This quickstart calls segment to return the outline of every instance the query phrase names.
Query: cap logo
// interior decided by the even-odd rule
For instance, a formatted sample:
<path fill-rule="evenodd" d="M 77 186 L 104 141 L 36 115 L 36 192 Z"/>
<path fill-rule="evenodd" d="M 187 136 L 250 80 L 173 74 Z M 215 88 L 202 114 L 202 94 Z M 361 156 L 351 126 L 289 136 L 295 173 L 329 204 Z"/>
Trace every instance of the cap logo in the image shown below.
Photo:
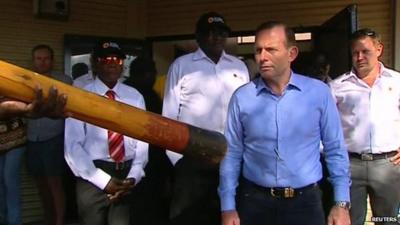
<path fill-rule="evenodd" d="M 207 21 L 211 24 L 212 23 L 219 23 L 217 22 L 221 23 L 224 23 L 224 20 L 220 17 L 209 17 Z"/>
<path fill-rule="evenodd" d="M 117 43 L 111 42 L 105 42 L 107 43 L 103 43 L 102 48 L 106 49 L 107 48 L 111 47 L 120 49 L 119 45 Z"/>

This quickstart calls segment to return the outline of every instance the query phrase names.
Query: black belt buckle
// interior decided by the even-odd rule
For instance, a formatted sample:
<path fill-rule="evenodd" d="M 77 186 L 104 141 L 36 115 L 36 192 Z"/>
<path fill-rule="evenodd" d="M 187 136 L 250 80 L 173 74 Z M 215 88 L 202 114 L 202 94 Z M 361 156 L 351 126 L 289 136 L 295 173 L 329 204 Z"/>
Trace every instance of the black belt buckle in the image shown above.
<path fill-rule="evenodd" d="M 123 162 L 115 162 L 115 170 L 123 170 L 125 166 L 125 163 Z"/>
<path fill-rule="evenodd" d="M 281 189 L 279 189 L 271 188 L 270 191 L 271 196 L 276 197 L 287 198 L 291 198 L 295 197 L 295 190 L 293 188 L 289 187 Z"/>
<path fill-rule="evenodd" d="M 361 156 L 361 160 L 364 161 L 373 161 L 374 159 L 374 158 L 373 154 L 369 153 L 362 153 Z"/>

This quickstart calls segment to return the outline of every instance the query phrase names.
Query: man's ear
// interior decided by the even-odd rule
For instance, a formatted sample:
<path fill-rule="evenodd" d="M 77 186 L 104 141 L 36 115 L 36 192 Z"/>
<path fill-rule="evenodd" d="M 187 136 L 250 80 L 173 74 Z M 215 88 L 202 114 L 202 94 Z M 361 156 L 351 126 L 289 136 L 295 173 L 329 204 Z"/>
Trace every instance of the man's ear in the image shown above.
<path fill-rule="evenodd" d="M 289 58 L 290 62 L 292 62 L 297 58 L 299 51 L 297 47 L 295 46 L 290 46 L 289 49 Z"/>
<path fill-rule="evenodd" d="M 381 57 L 381 56 L 383 52 L 384 47 L 383 44 L 379 43 L 377 43 L 376 46 L 378 58 Z"/>

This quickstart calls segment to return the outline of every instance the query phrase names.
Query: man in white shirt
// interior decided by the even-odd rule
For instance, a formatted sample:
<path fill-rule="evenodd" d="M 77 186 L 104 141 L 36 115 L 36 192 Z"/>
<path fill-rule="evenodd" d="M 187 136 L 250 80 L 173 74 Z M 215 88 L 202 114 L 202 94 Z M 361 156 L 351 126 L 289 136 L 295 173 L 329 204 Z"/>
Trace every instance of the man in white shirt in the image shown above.
<path fill-rule="evenodd" d="M 177 120 L 205 129 L 224 132 L 227 109 L 231 94 L 240 86 L 249 81 L 248 71 L 244 63 L 235 57 L 225 53 L 224 49 L 226 40 L 229 34 L 230 30 L 222 16 L 214 12 L 209 12 L 201 16 L 196 25 L 196 38 L 199 48 L 193 53 L 185 55 L 175 60 L 169 70 L 166 83 L 162 115 Z M 170 159 L 175 166 L 175 175 L 170 214 L 171 221 L 173 225 L 184 224 L 200 224 L 215 225 L 220 224 L 220 216 L 219 201 L 217 193 L 218 179 L 218 167 L 211 167 L 206 163 L 171 152 L 167 152 Z"/>
<path fill-rule="evenodd" d="M 66 120 L 65 141 L 65 158 L 71 169 L 77 177 L 77 196 L 78 212 L 83 223 L 89 225 L 129 225 L 130 209 L 127 195 L 144 176 L 144 167 L 147 161 L 148 153 L 148 144 L 96 126 L 85 122 L 70 118 Z M 122 73 L 125 56 L 117 43 L 111 42 L 104 42 L 96 46 L 92 54 L 94 60 L 97 73 L 95 80 L 84 87 L 84 89 L 120 102 L 144 109 L 145 105 L 143 97 L 136 89 L 126 86 L 118 81 Z"/>
<path fill-rule="evenodd" d="M 353 34 L 350 41 L 353 67 L 352 71 L 342 75 L 330 83 L 341 117 L 345 139 L 350 156 L 352 185 L 351 190 L 351 220 L 353 225 L 362 225 L 366 219 L 371 221 L 371 218 L 365 218 L 367 207 L 367 195 L 369 195 L 374 217 L 387 218 L 395 218 L 398 214 L 400 199 L 400 155 L 399 151 L 400 141 L 400 73 L 386 68 L 379 60 L 383 50 L 383 46 L 377 33 L 370 29 L 361 29 Z M 392 219 L 380 224 L 396 224 Z"/>

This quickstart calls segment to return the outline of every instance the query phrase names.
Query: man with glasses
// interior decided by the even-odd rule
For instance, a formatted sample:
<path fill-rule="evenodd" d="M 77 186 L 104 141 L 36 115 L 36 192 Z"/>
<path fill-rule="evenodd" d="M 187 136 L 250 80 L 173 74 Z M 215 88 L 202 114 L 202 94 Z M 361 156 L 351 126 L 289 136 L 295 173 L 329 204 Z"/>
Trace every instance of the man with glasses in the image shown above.
<path fill-rule="evenodd" d="M 384 218 L 395 218 L 398 214 L 400 199 L 400 155 L 399 151 L 400 141 L 400 73 L 387 68 L 379 61 L 383 48 L 379 35 L 371 29 L 361 29 L 351 36 L 350 42 L 353 68 L 330 83 L 341 117 L 345 139 L 349 153 L 351 165 L 351 177 L 352 181 L 351 190 L 351 219 L 353 225 L 360 225 L 364 224 L 367 208 L 367 198 L 369 194 L 373 216 Z M 398 224 L 390 220 L 379 224 Z"/>
<path fill-rule="evenodd" d="M 148 144 L 138 140 L 124 136 L 111 130 L 107 130 L 85 122 L 70 118 L 66 120 L 65 137 L 65 158 L 71 169 L 77 177 L 76 187 L 78 211 L 82 224 L 93 225 L 129 225 L 130 215 L 130 203 L 127 195 L 140 181 L 144 174 L 144 169 L 148 156 Z M 92 58 L 95 64 L 96 76 L 94 81 L 86 85 L 84 89 L 113 100 L 122 102 L 140 108 L 145 109 L 145 104 L 142 95 L 135 89 L 118 81 L 123 71 L 123 63 L 125 56 L 117 43 L 108 41 L 99 43 L 95 48 L 92 54 Z"/>
<path fill-rule="evenodd" d="M 222 16 L 214 12 L 210 12 L 202 15 L 197 22 L 195 34 L 199 48 L 193 53 L 185 55 L 177 59 L 170 67 L 167 78 L 163 106 L 163 115 L 170 118 L 188 123 L 201 128 L 222 132 L 225 126 L 226 112 L 230 97 L 236 88 L 248 82 L 249 76 L 245 64 L 233 56 L 226 54 L 224 50 L 226 41 L 230 30 Z M 170 214 L 172 224 L 193 225 L 220 225 L 220 218 L 219 202 L 217 193 L 218 179 L 218 167 L 209 165 L 205 162 L 198 161 L 187 156 L 183 157 L 177 153 L 167 152 L 168 156 L 175 166 L 175 174 L 173 186 L 173 193 Z"/>

